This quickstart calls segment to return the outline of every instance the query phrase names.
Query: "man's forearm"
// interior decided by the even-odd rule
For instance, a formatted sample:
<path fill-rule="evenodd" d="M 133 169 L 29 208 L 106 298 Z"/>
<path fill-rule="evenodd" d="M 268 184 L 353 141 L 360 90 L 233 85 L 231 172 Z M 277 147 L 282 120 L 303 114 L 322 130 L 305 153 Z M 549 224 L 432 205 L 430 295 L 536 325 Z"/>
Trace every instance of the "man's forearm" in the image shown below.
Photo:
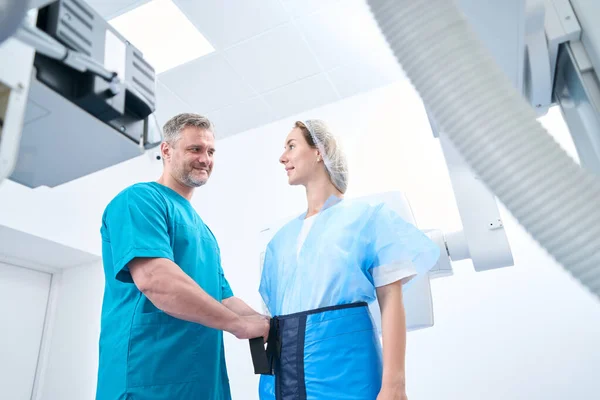
<path fill-rule="evenodd" d="M 222 304 L 232 311 L 239 315 L 243 316 L 258 315 L 262 315 L 256 311 L 249 306 L 242 300 L 236 297 L 230 297 L 222 301 Z"/>
<path fill-rule="evenodd" d="M 165 259 L 154 259 L 150 260 L 134 260 L 130 268 L 134 280 L 140 289 L 157 308 L 174 317 L 204 325 L 209 327 L 234 333 L 241 328 L 241 320 L 238 314 L 234 313 L 209 295 L 178 266 L 169 260 Z M 139 261 L 147 264 L 137 272 L 136 265 Z"/>
<path fill-rule="evenodd" d="M 383 374 L 382 385 L 391 386 L 403 391 L 405 384 L 405 365 L 406 343 L 406 323 L 405 312 L 402 300 L 402 288 L 399 282 L 378 290 L 378 295 L 382 317 L 383 349 Z"/>

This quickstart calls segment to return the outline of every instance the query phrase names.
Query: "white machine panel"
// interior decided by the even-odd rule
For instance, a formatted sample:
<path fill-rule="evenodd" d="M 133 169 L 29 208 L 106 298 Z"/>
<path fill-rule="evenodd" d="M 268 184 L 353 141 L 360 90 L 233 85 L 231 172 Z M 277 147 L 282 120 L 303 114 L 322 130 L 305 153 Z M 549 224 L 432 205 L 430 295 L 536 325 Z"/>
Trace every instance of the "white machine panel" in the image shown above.
<path fill-rule="evenodd" d="M 15 166 L 21 135 L 33 65 L 34 50 L 12 38 L 10 38 L 0 44 L 0 60 L 11 60 L 10 65 L 3 66 L 0 75 L 0 119 L 2 123 L 0 127 L 0 182 L 11 174 Z"/>
<path fill-rule="evenodd" d="M 472 171 L 444 133 L 439 133 L 440 143 L 444 153 L 463 227 L 464 239 L 468 248 L 468 254 L 477 272 L 510 266 L 514 265 L 512 253 L 503 223 L 501 219 L 495 196 L 491 192 L 484 184 Z M 454 241 L 448 241 L 451 260 L 464 259 L 464 251 L 460 251 L 458 256 L 453 250 Z"/>

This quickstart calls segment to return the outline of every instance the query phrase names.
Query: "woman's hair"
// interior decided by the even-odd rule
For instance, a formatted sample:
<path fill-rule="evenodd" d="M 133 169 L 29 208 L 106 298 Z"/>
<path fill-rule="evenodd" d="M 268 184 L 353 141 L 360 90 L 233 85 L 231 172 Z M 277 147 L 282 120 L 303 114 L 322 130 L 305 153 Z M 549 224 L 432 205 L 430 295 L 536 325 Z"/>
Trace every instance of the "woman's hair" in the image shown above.
<path fill-rule="evenodd" d="M 313 148 L 317 148 L 320 152 L 325 164 L 325 168 L 333 185 L 342 193 L 346 193 L 348 182 L 348 167 L 346 157 L 341 145 L 324 121 L 320 120 L 307 120 L 303 122 L 299 121 L 295 122 L 295 127 L 301 130 L 308 144 Z"/>

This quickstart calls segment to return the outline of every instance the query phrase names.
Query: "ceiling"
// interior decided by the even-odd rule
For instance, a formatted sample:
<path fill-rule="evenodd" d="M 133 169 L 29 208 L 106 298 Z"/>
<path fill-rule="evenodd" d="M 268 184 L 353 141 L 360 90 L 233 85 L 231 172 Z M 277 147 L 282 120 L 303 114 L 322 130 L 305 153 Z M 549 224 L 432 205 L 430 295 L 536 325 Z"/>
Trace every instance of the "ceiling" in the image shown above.
<path fill-rule="evenodd" d="M 217 138 L 222 138 L 348 97 L 386 85 L 403 78 L 402 70 L 394 58 L 369 11 L 366 0 L 172 0 L 215 48 L 215 52 L 158 75 L 157 90 L 157 117 L 161 124 L 176 113 L 192 111 L 206 115 L 215 123 Z M 104 18 L 110 19 L 143 4 L 149 0 L 87 0 Z"/>

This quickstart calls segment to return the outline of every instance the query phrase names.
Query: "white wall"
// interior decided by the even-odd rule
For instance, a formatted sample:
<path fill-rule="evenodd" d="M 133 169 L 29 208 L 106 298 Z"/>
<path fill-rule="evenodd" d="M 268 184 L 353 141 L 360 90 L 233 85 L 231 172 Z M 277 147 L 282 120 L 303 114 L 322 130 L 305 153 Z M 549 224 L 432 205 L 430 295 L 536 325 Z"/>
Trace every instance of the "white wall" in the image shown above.
<path fill-rule="evenodd" d="M 36 400 L 57 400 L 94 399 L 97 379 L 98 343 L 100 328 L 100 315 L 104 283 L 102 263 L 98 262 L 89 265 L 67 269 L 56 274 L 54 289 L 57 295 L 51 302 L 49 314 L 53 317 L 46 334 L 46 340 L 42 362 L 42 372 L 38 383 Z"/>
<path fill-rule="evenodd" d="M 46 306 L 50 290 L 51 274 L 35 271 L 17 266 L 0 263 L 0 399 L 30 400 L 32 394 L 38 361 L 38 357 L 41 344 L 46 312 Z"/>
<path fill-rule="evenodd" d="M 514 268 L 475 274 L 468 262 L 458 263 L 456 276 L 433 282 L 436 327 L 409 334 L 408 357 L 409 399 L 555 399 L 564 398 L 593 399 L 600 389 L 595 367 L 600 364 L 600 303 L 589 295 L 527 237 L 508 214 L 503 212 L 516 263 Z M 408 85 L 400 83 L 307 113 L 303 116 L 323 118 L 345 135 L 351 166 L 350 196 L 388 190 L 403 190 L 409 198 L 418 224 L 423 228 L 460 229 L 460 222 L 440 148 L 432 138 L 422 106 Z M 288 119 L 220 141 L 218 145 L 218 159 L 210 184 L 198 191 L 193 201 L 201 215 L 214 231 L 222 249 L 225 272 L 236 294 L 258 308 L 258 232 L 267 222 L 301 212 L 305 205 L 302 189 L 288 187 L 283 169 L 277 164 L 284 139 L 294 119 Z M 101 266 L 96 265 L 69 271 L 60 296 L 50 363 L 58 368 L 45 381 L 46 399 L 74 399 L 93 398 L 97 354 L 98 314 L 102 291 Z M 56 214 L 51 224 L 62 218 L 72 221 L 68 228 L 29 220 L 26 211 L 16 216 L 0 215 L 0 222 L 7 221 L 47 235 L 59 236 L 71 245 L 77 243 L 86 250 L 99 252 L 99 226 L 103 207 L 114 194 L 133 181 L 155 179 L 161 167 L 143 157 L 42 194 L 27 204 L 42 204 L 47 198 Z M 251 399 L 256 390 L 257 379 L 253 374 L 247 341 L 238 341 L 226 335 L 226 350 L 234 399 Z M 572 152 L 572 147 L 560 119 L 551 114 L 546 120 L 558 140 Z M 0 188 L 0 196 L 21 191 L 14 187 Z M 84 196 L 75 202 L 75 192 Z M 76 225 L 70 217 L 82 218 Z"/>

